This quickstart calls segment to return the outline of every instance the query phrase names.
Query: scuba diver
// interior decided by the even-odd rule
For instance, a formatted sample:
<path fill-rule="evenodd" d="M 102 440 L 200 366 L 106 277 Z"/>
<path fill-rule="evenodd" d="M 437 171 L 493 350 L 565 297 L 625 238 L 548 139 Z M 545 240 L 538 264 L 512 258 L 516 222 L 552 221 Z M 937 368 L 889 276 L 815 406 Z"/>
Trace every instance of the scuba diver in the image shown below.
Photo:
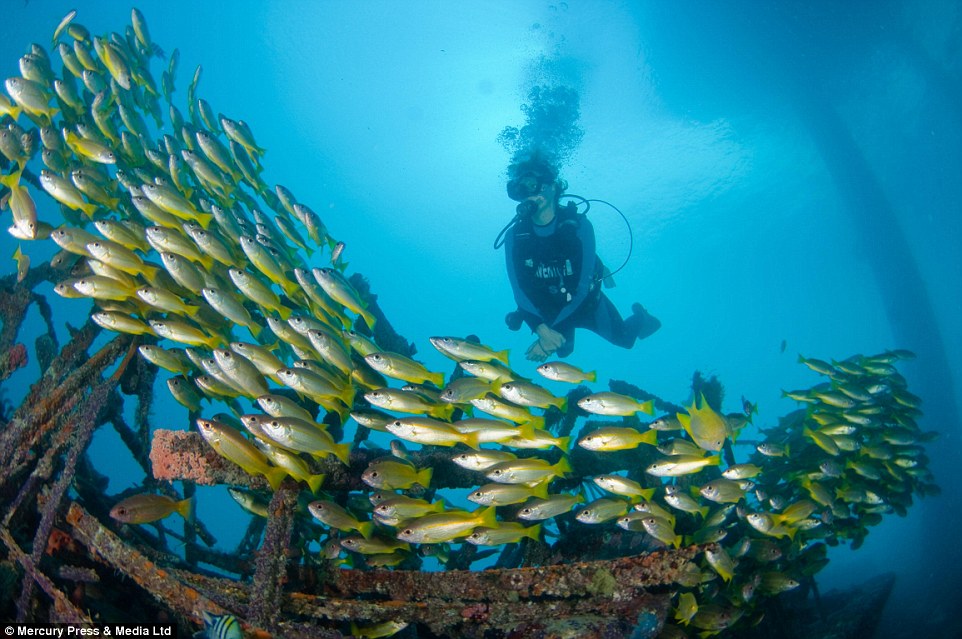
<path fill-rule="evenodd" d="M 518 309 L 507 314 L 505 320 L 510 330 L 519 330 L 523 321 L 538 337 L 526 351 L 528 360 L 543 361 L 553 354 L 564 358 L 573 351 L 575 328 L 587 328 L 613 344 L 626 349 L 657 331 L 662 324 L 638 303 L 632 305 L 632 315 L 624 319 L 601 289 L 602 282 L 609 274 L 596 254 L 594 230 L 585 215 L 579 214 L 574 200 L 562 206 L 559 201 L 568 185 L 549 161 L 537 154 L 509 165 L 508 197 L 519 202 L 514 222 L 503 232 L 507 270 Z"/>

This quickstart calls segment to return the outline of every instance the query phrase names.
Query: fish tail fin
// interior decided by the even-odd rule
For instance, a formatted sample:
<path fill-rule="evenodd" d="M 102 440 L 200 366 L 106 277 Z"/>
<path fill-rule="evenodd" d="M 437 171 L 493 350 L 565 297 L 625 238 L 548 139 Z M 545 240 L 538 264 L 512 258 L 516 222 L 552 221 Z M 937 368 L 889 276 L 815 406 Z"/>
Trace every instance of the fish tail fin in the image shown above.
<path fill-rule="evenodd" d="M 279 488 L 282 481 L 288 476 L 284 469 L 277 467 L 273 467 L 263 474 L 274 492 Z"/>
<path fill-rule="evenodd" d="M 463 434 L 464 443 L 470 447 L 475 450 L 480 450 L 479 439 L 479 432 L 475 431 L 473 432 L 468 432 Z"/>
<path fill-rule="evenodd" d="M 540 536 L 541 528 L 542 524 L 538 524 L 526 528 L 524 532 L 526 536 L 535 541 L 540 540 Z"/>
<path fill-rule="evenodd" d="M 255 321 L 253 321 L 247 327 L 255 340 L 259 340 L 259 337 L 263 331 L 263 327 Z"/>
<path fill-rule="evenodd" d="M 351 443 L 345 443 L 343 444 L 333 444 L 333 454 L 345 465 L 350 465 L 350 459 L 349 459 L 351 448 Z"/>
<path fill-rule="evenodd" d="M 278 306 L 273 310 L 276 310 L 282 320 L 287 321 L 290 317 L 292 313 L 292 309 L 285 306 Z"/>
<path fill-rule="evenodd" d="M 654 415 L 654 409 L 653 400 L 649 399 L 639 405 L 639 411 L 643 412 L 649 415 Z"/>
<path fill-rule="evenodd" d="M 371 535 L 372 535 L 374 530 L 374 526 L 373 522 L 360 522 L 357 528 L 358 532 L 366 539 L 370 539 Z"/>
<path fill-rule="evenodd" d="M 639 443 L 647 444 L 653 446 L 657 446 L 657 431 L 653 429 L 649 429 L 639 438 Z"/>
<path fill-rule="evenodd" d="M 501 362 L 507 366 L 509 366 L 509 349 L 505 349 L 500 351 L 495 352 L 495 359 Z"/>
<path fill-rule="evenodd" d="M 439 372 L 430 374 L 429 380 L 438 388 L 444 389 L 444 374 Z"/>
<path fill-rule="evenodd" d="M 706 517 L 709 511 L 709 506 L 705 506 L 697 509 L 698 514 L 700 514 L 703 520 Z"/>
<path fill-rule="evenodd" d="M 592 371 L 587 373 L 586 372 L 585 377 L 586 381 L 592 382 L 593 383 L 597 381 L 597 373 L 596 371 Z"/>
<path fill-rule="evenodd" d="M 562 412 L 566 412 L 567 406 L 567 397 L 560 397 L 555 399 L 555 401 L 550 404 L 558 408 Z"/>
<path fill-rule="evenodd" d="M 108 198 L 107 203 L 107 207 L 112 211 L 116 211 L 120 203 L 120 198 Z"/>
<path fill-rule="evenodd" d="M 0 184 L 6 186 L 12 190 L 19 185 L 21 175 L 23 169 L 21 168 L 13 173 L 6 175 L 0 175 Z"/>
<path fill-rule="evenodd" d="M 202 228 L 206 230 L 209 228 L 210 224 L 213 219 L 213 215 L 208 213 L 196 212 L 195 217 L 196 221 L 200 224 Z"/>
<path fill-rule="evenodd" d="M 717 466 L 720 465 L 721 461 L 721 457 L 720 455 L 716 455 L 710 457 L 707 463 L 707 465 Z"/>
<path fill-rule="evenodd" d="M 433 475 L 433 467 L 427 467 L 416 472 L 416 482 L 425 488 L 429 488 L 431 479 Z"/>
<path fill-rule="evenodd" d="M 375 327 L 376 319 L 367 309 L 364 309 L 359 313 L 364 320 L 368 327 L 373 331 Z"/>
<path fill-rule="evenodd" d="M 192 509 L 192 505 L 193 499 L 189 497 L 182 500 L 177 501 L 175 509 L 184 519 L 189 521 L 191 519 Z"/>
<path fill-rule="evenodd" d="M 532 416 L 531 419 L 527 419 L 525 423 L 531 424 L 533 428 L 543 429 L 545 424 L 544 416 Z"/>
<path fill-rule="evenodd" d="M 559 477 L 565 474 L 570 473 L 572 469 L 567 455 L 564 455 L 555 465 L 555 470 Z"/>
<path fill-rule="evenodd" d="M 94 214 L 99 208 L 98 206 L 92 203 L 86 203 L 80 206 L 81 209 L 87 216 L 92 218 Z"/>
<path fill-rule="evenodd" d="M 314 475 L 310 475 L 306 481 L 312 493 L 316 494 L 318 490 L 323 483 L 326 477 L 326 474 L 316 474 Z"/>
<path fill-rule="evenodd" d="M 556 446 L 563 450 L 568 450 L 570 443 L 570 436 L 566 436 L 558 438 L 557 437 Z"/>
<path fill-rule="evenodd" d="M 535 438 L 534 427 L 530 422 L 524 422 L 518 426 L 519 431 L 518 435 L 521 439 L 525 439 L 530 440 Z"/>
<path fill-rule="evenodd" d="M 496 506 L 489 506 L 482 509 L 479 516 L 481 520 L 479 525 L 483 527 L 498 528 L 498 522 L 496 516 Z"/>
<path fill-rule="evenodd" d="M 650 502 L 656 491 L 655 487 L 650 489 L 643 489 L 640 494 L 640 497 L 646 502 Z"/>
<path fill-rule="evenodd" d="M 456 407 L 452 404 L 435 404 L 427 411 L 430 416 L 445 420 L 450 420 Z"/>
<path fill-rule="evenodd" d="M 539 498 L 544 499 L 548 499 L 548 482 L 541 482 L 534 487 L 532 491 L 532 495 Z"/>
<path fill-rule="evenodd" d="M 672 543 L 673 547 L 678 548 L 680 548 L 682 541 L 682 536 L 677 534 L 673 537 Z"/>

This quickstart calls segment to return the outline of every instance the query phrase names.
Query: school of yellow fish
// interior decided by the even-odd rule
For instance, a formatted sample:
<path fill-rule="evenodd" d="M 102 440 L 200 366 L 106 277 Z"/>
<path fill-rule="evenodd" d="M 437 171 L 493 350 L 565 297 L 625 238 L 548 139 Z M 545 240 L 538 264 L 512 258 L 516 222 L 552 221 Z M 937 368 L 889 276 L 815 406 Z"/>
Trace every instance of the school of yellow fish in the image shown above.
<path fill-rule="evenodd" d="M 178 51 L 168 57 L 159 86 L 149 68 L 161 55 L 137 9 L 126 32 L 94 37 L 68 13 L 53 35 L 52 56 L 37 43 L 20 59 L 21 76 L 6 79 L 0 106 L 4 199 L 13 216 L 9 233 L 23 241 L 52 239 L 62 249 L 51 262 L 64 274 L 55 291 L 63 297 L 93 299 L 92 320 L 107 330 L 145 336 L 139 355 L 172 374 L 166 382 L 173 397 L 196 415 L 196 429 L 216 452 L 275 487 L 290 476 L 312 494 L 308 513 L 330 530 L 329 558 L 345 550 L 361 555 L 368 566 L 394 566 L 419 549 L 450 542 L 495 545 L 544 540 L 543 526 L 563 515 L 588 525 L 612 525 L 672 547 L 713 541 L 683 582 L 666 636 L 685 636 L 685 625 L 707 635 L 759 619 L 758 596 L 790 591 L 825 565 L 826 547 L 848 538 L 857 545 L 886 512 L 904 513 L 914 495 L 935 491 L 922 444 L 931 437 L 916 425 L 920 405 L 893 364 L 912 355 L 901 350 L 836 362 L 801 359 L 828 381 L 811 389 L 786 393 L 804 408 L 784 418 L 741 464 L 725 456 L 746 446 L 736 440 L 754 411 L 726 416 L 697 397 L 685 412 L 642 423 L 637 416 L 654 413 L 651 403 L 610 392 L 596 392 L 578 401 L 578 409 L 612 423 L 582 433 L 575 444 L 599 456 L 644 445 L 658 451 L 656 461 L 633 472 L 584 478 L 582 490 L 551 492 L 552 481 L 570 475 L 569 440 L 544 430 L 546 411 L 577 410 L 546 387 L 594 383 L 597 375 L 562 362 L 548 362 L 536 370 L 546 380 L 538 385 L 511 370 L 507 353 L 458 337 L 430 337 L 431 344 L 462 370 L 448 378 L 407 357 L 380 349 L 371 336 L 376 319 L 344 274 L 343 250 L 316 213 L 280 184 L 272 189 L 260 178 L 263 151 L 244 122 L 218 114 L 197 94 L 200 66 L 187 87 L 186 115 L 173 103 Z M 433 468 L 415 468 L 402 453 L 373 461 L 362 473 L 372 506 L 362 511 L 343 494 L 324 494 L 324 475 L 314 472 L 310 459 L 331 457 L 348 464 L 351 445 L 334 437 L 324 421 L 349 421 L 407 443 L 450 448 L 453 462 L 478 474 L 479 484 L 467 497 L 479 506 L 472 511 L 405 495 L 411 486 L 431 487 Z M 115 506 L 112 517 L 127 524 L 155 521 L 176 511 L 189 517 L 190 503 L 155 495 L 137 495 Z M 33 198 L 40 190 L 61 205 L 56 228 Z M 255 514 L 267 515 L 253 492 L 231 490 L 240 504 Z M 15 256 L 21 280 L 30 263 L 19 247 Z M 563 453 L 556 463 L 547 462 L 537 451 L 557 448 Z M 39 187 L 27 180 L 40 155 Z M 586 503 L 586 494 L 606 495 Z M 467 417 L 452 421 L 456 408 Z"/>

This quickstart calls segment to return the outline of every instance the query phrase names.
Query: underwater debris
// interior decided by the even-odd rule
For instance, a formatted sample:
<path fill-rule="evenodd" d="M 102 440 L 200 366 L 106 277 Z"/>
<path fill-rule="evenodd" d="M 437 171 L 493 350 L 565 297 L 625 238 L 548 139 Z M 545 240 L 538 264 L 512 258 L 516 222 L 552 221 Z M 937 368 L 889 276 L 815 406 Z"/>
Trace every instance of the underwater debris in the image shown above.
<path fill-rule="evenodd" d="M 71 16 L 57 29 L 55 57 L 33 44 L 21 78 L 14 78 L 0 128 L 21 140 L 12 160 L 3 158 L 4 188 L 17 191 L 14 234 L 25 242 L 51 239 L 64 250 L 52 262 L 0 281 L 0 375 L 16 376 L 30 351 L 14 344 L 29 307 L 36 304 L 48 328 L 33 350 L 43 372 L 0 432 L 0 535 L 8 559 L 21 567 L 19 600 L 2 611 L 29 621 L 126 617 L 118 602 L 177 620 L 184 630 L 198 628 L 206 614 L 234 614 L 242 625 L 281 637 L 338 637 L 353 624 L 396 623 L 410 636 L 654 636 L 664 628 L 737 633 L 763 618 L 781 594 L 812 590 L 829 547 L 850 540 L 855 548 L 887 513 L 905 514 L 914 497 L 937 492 L 924 449 L 932 434 L 921 431 L 919 402 L 897 370 L 905 350 L 831 361 L 801 359 L 826 382 L 786 394 L 804 405 L 785 417 L 747 454 L 739 437 L 757 411 L 724 414 L 721 382 L 695 374 L 688 409 L 614 379 L 602 396 L 619 402 L 588 420 L 579 405 L 596 390 L 582 385 L 560 397 L 511 370 L 507 354 L 457 337 L 430 343 L 458 364 L 448 376 L 412 360 L 417 348 L 395 333 L 365 278 L 334 267 L 313 268 L 302 253 L 336 263 L 337 244 L 318 215 L 282 186 L 269 189 L 260 176 L 263 151 L 244 122 L 220 116 L 197 94 L 200 66 L 188 90 L 186 117 L 172 101 L 177 52 L 173 51 L 159 92 L 148 69 L 158 50 L 136 9 L 130 31 L 93 37 Z M 196 484 L 230 484 L 252 514 L 247 534 L 234 552 L 218 550 L 198 517 L 177 534 L 164 521 L 130 528 L 112 520 L 104 479 L 83 454 L 96 427 L 114 426 L 133 457 L 152 477 L 132 492 L 173 493 L 156 482 L 180 480 L 189 499 Z M 408 442 L 459 443 L 512 456 L 493 461 L 529 472 L 514 483 L 484 484 L 487 473 L 452 461 L 463 450 L 427 444 L 410 451 L 389 434 L 399 423 Z M 150 430 L 157 361 L 171 374 L 170 393 L 193 413 L 183 430 Z M 215 452 L 193 428 L 196 418 L 228 428 L 271 481 L 253 476 Z M 546 91 L 532 93 L 528 123 L 571 124 L 578 118 L 576 94 Z M 50 305 L 35 289 L 45 282 L 92 317 L 59 348 Z M 356 518 L 359 536 L 321 524 L 303 506 L 318 493 Z M 504 528 L 521 540 L 485 550 L 465 542 L 477 523 Z M 62 204 L 60 227 L 35 219 L 32 191 Z M 470 488 L 487 510 L 456 511 L 443 498 L 451 488 Z M 525 507 L 563 503 L 518 536 Z M 617 445 L 588 449 L 574 443 L 597 431 L 622 436 Z M 401 489 L 416 514 L 392 517 L 376 507 L 398 497 Z M 358 445 L 374 430 L 393 440 L 390 449 Z M 560 157 L 578 141 L 575 137 L 549 139 Z M 412 547 L 403 539 L 443 522 L 449 529 L 420 536 Z M 72 590 L 78 579 L 97 584 L 98 596 Z M 528 128 L 506 142 L 530 148 Z M 349 416 L 358 422 L 352 446 L 344 434 Z M 211 578 L 202 562 L 237 578 Z M 136 402 L 133 427 L 126 423 L 127 402 Z M 62 514 L 69 488 L 78 499 Z M 496 568 L 472 571 L 488 558 Z M 567 378 L 594 383 L 591 374 Z M 420 570 L 435 561 L 442 571 Z"/>

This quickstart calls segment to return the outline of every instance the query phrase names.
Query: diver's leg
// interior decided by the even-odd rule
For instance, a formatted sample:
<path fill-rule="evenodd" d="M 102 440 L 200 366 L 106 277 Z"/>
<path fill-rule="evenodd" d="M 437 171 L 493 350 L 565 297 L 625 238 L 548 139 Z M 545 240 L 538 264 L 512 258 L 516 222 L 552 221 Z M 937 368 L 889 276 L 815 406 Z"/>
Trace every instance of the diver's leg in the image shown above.
<path fill-rule="evenodd" d="M 634 303 L 632 306 L 633 315 L 631 319 L 637 318 L 637 324 L 636 339 L 641 340 L 646 338 L 658 330 L 661 326 L 661 322 L 647 311 L 640 303 Z"/>
<path fill-rule="evenodd" d="M 626 319 L 622 318 L 612 302 L 602 293 L 598 302 L 592 318 L 592 325 L 585 326 L 613 344 L 623 348 L 631 348 L 637 339 L 644 339 L 660 328 L 660 322 L 648 313 L 638 304 L 633 305 L 633 314 Z"/>

